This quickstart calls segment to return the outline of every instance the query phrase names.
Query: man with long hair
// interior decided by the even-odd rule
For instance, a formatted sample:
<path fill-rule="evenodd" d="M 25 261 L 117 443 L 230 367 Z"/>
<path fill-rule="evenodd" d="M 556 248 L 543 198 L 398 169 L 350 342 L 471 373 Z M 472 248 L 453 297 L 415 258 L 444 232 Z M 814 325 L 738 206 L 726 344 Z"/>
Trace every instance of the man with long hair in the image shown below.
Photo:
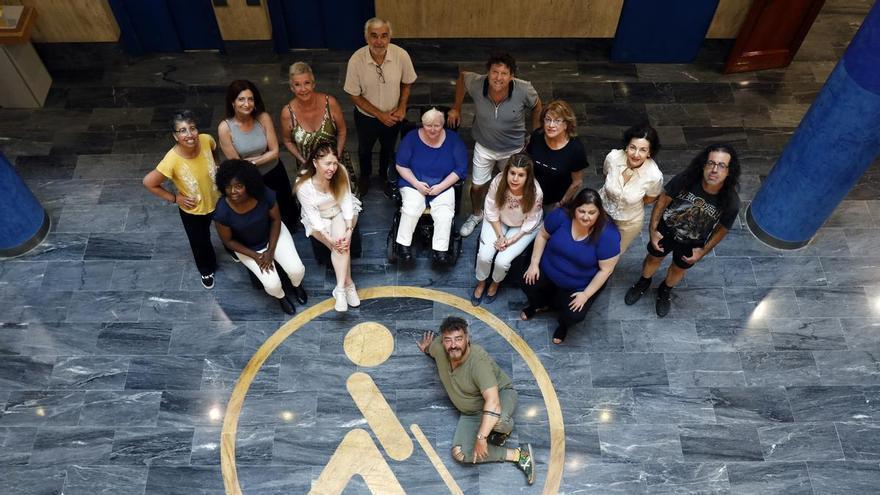
<path fill-rule="evenodd" d="M 673 260 L 667 271 L 665 279 L 657 288 L 655 309 L 658 316 L 663 317 L 669 313 L 671 305 L 671 291 L 683 278 L 687 269 L 699 261 L 724 238 L 736 219 L 740 206 L 740 200 L 737 193 L 740 174 L 740 166 L 736 151 L 728 144 L 711 144 L 694 158 L 686 169 L 667 183 L 653 210 L 649 229 L 650 237 L 640 279 L 627 291 L 624 302 L 628 305 L 635 304 L 650 287 L 652 277 L 667 254 L 673 253 Z"/>

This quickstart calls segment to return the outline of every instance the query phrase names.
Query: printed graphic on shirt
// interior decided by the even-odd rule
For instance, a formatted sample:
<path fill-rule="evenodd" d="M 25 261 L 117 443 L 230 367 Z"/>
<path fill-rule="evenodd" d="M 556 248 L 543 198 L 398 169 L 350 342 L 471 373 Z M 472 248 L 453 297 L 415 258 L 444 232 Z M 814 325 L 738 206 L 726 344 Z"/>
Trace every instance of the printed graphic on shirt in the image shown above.
<path fill-rule="evenodd" d="M 663 222 L 675 232 L 675 240 L 683 243 L 704 244 L 715 228 L 721 216 L 722 211 L 717 206 L 691 191 L 681 191 L 663 213 Z"/>

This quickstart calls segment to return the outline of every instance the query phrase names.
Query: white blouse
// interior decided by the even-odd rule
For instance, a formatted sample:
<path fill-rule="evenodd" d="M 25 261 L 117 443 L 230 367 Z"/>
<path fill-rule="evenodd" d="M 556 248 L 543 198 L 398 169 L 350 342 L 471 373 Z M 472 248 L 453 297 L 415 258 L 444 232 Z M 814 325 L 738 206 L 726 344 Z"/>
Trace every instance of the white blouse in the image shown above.
<path fill-rule="evenodd" d="M 349 221 L 362 210 L 361 202 L 348 190 L 340 202 L 329 192 L 318 192 L 313 183 L 313 178 L 309 178 L 297 189 L 296 194 L 301 206 L 301 219 L 306 231 L 306 236 L 310 236 L 315 231 L 321 231 L 326 237 L 331 238 L 331 231 L 332 219 L 340 213 L 345 221 Z"/>
<path fill-rule="evenodd" d="M 608 153 L 604 163 L 605 183 L 599 192 L 605 209 L 612 218 L 617 221 L 631 221 L 641 218 L 644 214 L 644 205 L 643 200 L 645 196 L 653 197 L 658 196 L 662 193 L 663 175 L 655 161 L 649 157 L 642 166 L 634 170 L 634 174 L 625 185 L 622 173 L 626 168 L 626 152 L 621 149 L 615 149 Z"/>

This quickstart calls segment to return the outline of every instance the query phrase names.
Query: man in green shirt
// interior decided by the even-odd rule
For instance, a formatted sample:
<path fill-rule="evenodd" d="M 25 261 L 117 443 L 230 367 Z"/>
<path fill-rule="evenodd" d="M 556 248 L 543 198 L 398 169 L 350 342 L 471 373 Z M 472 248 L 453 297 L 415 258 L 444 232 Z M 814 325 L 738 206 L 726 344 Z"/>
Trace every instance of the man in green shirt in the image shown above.
<path fill-rule="evenodd" d="M 439 340 L 434 340 L 434 332 L 426 332 L 418 345 L 421 351 L 435 360 L 440 379 L 451 401 L 461 414 L 453 439 L 452 457 L 460 463 L 513 462 L 525 473 L 529 485 L 534 482 L 535 476 L 531 445 L 525 444 L 516 449 L 508 449 L 503 447 L 513 427 L 513 413 L 516 407 L 517 396 L 510 379 L 480 345 L 470 345 L 467 322 L 463 318 L 449 316 L 441 324 Z"/>

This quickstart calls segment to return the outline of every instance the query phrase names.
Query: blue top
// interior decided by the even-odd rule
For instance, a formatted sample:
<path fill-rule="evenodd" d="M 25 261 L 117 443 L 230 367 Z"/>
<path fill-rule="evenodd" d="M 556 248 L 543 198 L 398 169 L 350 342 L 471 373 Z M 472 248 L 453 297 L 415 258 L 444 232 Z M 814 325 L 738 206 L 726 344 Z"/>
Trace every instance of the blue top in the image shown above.
<path fill-rule="evenodd" d="M 427 145 L 420 139 L 418 130 L 411 131 L 400 142 L 396 156 L 396 164 L 410 169 L 418 180 L 432 186 L 440 183 L 453 171 L 462 181 L 467 177 L 468 157 L 467 150 L 463 142 L 456 132 L 446 129 L 444 143 L 438 148 L 433 148 Z M 410 183 L 399 177 L 398 182 L 398 187 L 412 187 Z"/>
<path fill-rule="evenodd" d="M 620 253 L 620 235 L 614 223 L 609 219 L 600 235 L 597 244 L 590 243 L 589 239 L 578 241 L 574 240 L 571 233 L 572 222 L 564 208 L 557 208 L 547 216 L 544 222 L 544 229 L 552 236 L 548 240 L 539 265 L 542 275 L 545 275 L 559 287 L 576 291 L 584 290 L 598 271 L 598 261 L 612 258 Z"/>
<path fill-rule="evenodd" d="M 258 251 L 267 248 L 271 226 L 271 220 L 269 216 L 269 211 L 276 203 L 276 193 L 271 189 L 265 187 L 264 198 L 258 201 L 256 206 L 247 212 L 242 214 L 235 212 L 228 204 L 225 197 L 221 197 L 216 206 L 213 217 L 214 221 L 231 229 L 233 239 L 253 250 Z"/>

